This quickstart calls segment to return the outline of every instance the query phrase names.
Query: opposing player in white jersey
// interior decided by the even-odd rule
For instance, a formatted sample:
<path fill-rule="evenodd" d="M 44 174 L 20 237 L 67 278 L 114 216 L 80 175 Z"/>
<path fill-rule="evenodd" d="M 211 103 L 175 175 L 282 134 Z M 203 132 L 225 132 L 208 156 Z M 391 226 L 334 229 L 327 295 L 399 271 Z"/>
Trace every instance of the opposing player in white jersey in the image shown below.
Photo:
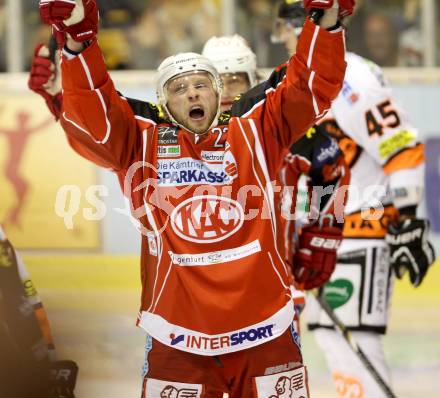
<path fill-rule="evenodd" d="M 430 266 L 434 261 L 434 251 L 428 240 L 429 222 L 416 216 L 416 209 L 422 198 L 424 177 L 424 149 L 416 130 L 394 98 L 391 90 L 380 68 L 373 63 L 353 53 L 346 53 L 346 60 L 348 65 L 342 91 L 332 105 L 331 111 L 318 123 L 319 127 L 336 138 L 351 170 L 351 182 L 345 214 L 344 239 L 338 253 L 338 263 L 329 283 L 321 289 L 321 293 L 337 315 L 353 333 L 355 339 L 384 379 L 389 383 L 390 377 L 382 346 L 382 335 L 386 332 L 394 275 L 401 279 L 407 270 L 412 284 L 417 287 L 421 284 Z M 344 339 L 333 329 L 332 323 L 315 299 L 311 298 L 307 310 L 309 328 L 313 330 L 317 341 L 324 351 L 334 379 L 339 396 L 378 398 L 386 396 Z M 301 2 L 285 0 L 280 4 L 278 17 L 275 24 L 274 37 L 285 44 L 290 54 L 294 53 L 297 39 L 304 21 L 305 14 Z"/>

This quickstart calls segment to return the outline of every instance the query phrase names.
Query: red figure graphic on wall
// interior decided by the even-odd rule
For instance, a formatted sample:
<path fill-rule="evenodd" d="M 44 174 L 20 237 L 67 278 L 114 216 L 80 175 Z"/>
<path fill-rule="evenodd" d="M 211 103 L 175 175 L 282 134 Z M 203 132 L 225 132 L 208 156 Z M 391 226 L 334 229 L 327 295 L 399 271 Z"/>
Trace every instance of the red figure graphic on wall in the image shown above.
<path fill-rule="evenodd" d="M 7 156 L 5 166 L 5 175 L 12 185 L 16 196 L 16 202 L 7 212 L 3 221 L 4 225 L 8 224 L 20 228 L 21 226 L 21 213 L 26 201 L 30 186 L 30 184 L 22 174 L 20 169 L 24 158 L 24 154 L 28 144 L 30 136 L 42 130 L 53 122 L 51 117 L 42 122 L 34 126 L 30 126 L 31 114 L 23 110 L 19 110 L 16 115 L 16 127 L 8 129 L 0 127 L 0 134 L 6 138 L 8 147 L 7 150 Z"/>

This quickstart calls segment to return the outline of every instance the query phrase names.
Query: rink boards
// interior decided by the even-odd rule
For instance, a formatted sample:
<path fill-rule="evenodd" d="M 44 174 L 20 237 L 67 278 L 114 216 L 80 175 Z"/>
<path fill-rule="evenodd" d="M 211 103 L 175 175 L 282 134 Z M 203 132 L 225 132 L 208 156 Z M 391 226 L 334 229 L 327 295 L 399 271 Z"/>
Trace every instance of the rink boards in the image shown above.
<path fill-rule="evenodd" d="M 144 337 L 143 332 L 134 326 L 139 300 L 139 270 L 137 256 L 104 256 L 98 255 L 46 256 L 26 255 L 25 260 L 49 314 L 55 338 L 61 357 L 74 359 L 81 365 L 78 386 L 78 398 L 92 397 L 96 398 L 139 397 L 140 371 L 143 361 L 143 351 Z M 409 398 L 414 396 L 437 397 L 440 386 L 438 375 L 440 371 L 440 347 L 438 343 L 440 307 L 440 264 L 436 263 L 421 288 L 413 289 L 406 280 L 396 284 L 389 335 L 385 340 L 386 353 L 393 368 L 393 378 L 399 398 Z M 310 335 L 305 331 L 303 338 L 304 354 L 310 370 L 313 396 L 317 398 L 330 398 L 335 396 L 322 356 Z"/>

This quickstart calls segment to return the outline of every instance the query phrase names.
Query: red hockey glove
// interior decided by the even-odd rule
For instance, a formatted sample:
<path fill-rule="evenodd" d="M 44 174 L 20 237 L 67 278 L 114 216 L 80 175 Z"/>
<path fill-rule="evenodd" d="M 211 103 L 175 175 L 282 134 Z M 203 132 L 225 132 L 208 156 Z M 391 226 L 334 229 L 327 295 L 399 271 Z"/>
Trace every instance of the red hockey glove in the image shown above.
<path fill-rule="evenodd" d="M 45 100 L 50 112 L 54 115 L 56 120 L 59 119 L 61 111 L 62 99 L 61 88 L 56 78 L 56 68 L 53 62 L 49 58 L 49 50 L 42 44 L 40 44 L 35 47 L 30 74 L 28 82 L 28 88 L 42 96 Z"/>
<path fill-rule="evenodd" d="M 339 227 L 312 225 L 303 228 L 299 236 L 298 249 L 294 256 L 293 267 L 293 273 L 295 278 L 295 282 L 302 288 L 307 290 L 319 287 L 326 283 L 335 269 L 337 257 L 337 250 L 342 240 L 342 231 Z"/>
<path fill-rule="evenodd" d="M 353 12 L 355 4 L 355 0 L 338 0 L 339 4 L 339 16 L 341 17 L 345 17 L 351 15 Z"/>
<path fill-rule="evenodd" d="M 334 4 L 334 0 L 304 0 L 304 7 L 307 11 L 311 11 L 313 9 L 328 9 L 332 8 Z M 338 0 L 339 8 L 339 16 L 344 17 L 352 14 L 355 4 L 355 0 Z"/>
<path fill-rule="evenodd" d="M 334 1 L 335 0 L 304 0 L 304 7 L 308 12 L 312 9 L 329 9 L 333 7 Z"/>
<path fill-rule="evenodd" d="M 99 14 L 96 2 L 96 0 L 40 0 L 39 7 L 40 11 L 40 15 L 44 23 L 52 25 L 59 45 L 62 37 L 67 33 L 77 42 L 82 42 L 91 40 L 96 36 L 98 29 Z"/>

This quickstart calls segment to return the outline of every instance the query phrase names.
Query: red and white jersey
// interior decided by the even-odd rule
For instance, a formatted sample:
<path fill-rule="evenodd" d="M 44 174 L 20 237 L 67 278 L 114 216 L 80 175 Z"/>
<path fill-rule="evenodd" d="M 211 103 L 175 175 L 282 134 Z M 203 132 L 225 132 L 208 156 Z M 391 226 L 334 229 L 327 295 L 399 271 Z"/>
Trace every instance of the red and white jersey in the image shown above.
<path fill-rule="evenodd" d="M 424 155 L 424 148 L 418 139 L 418 133 L 401 107 L 393 97 L 392 91 L 379 67 L 372 62 L 352 53 L 346 53 L 347 69 L 342 90 L 332 105 L 331 111 L 318 123 L 321 128 L 337 140 L 351 171 L 351 178 L 347 205 L 345 209 L 346 215 L 344 234 L 345 238 L 384 238 L 389 220 L 397 217 L 396 202 L 400 197 L 400 207 L 418 204 L 420 195 L 416 193 L 423 189 Z M 362 209 L 381 209 L 381 205 L 385 208 L 383 217 L 369 220 L 362 219 L 361 214 Z"/>
<path fill-rule="evenodd" d="M 264 343 L 281 335 L 293 321 L 293 308 L 289 283 L 289 272 L 279 249 L 282 239 L 271 181 L 275 180 L 286 149 L 323 114 L 340 89 L 345 71 L 343 32 L 329 33 L 308 21 L 298 44 L 298 54 L 291 59 L 285 79 L 242 117 L 220 117 L 218 125 L 201 137 L 168 123 L 160 108 L 150 103 L 126 99 L 117 93 L 107 72 L 97 42 L 72 59 L 64 58 L 62 64 L 63 94 L 63 112 L 61 121 L 72 147 L 83 156 L 118 173 L 125 195 L 131 200 L 134 215 L 140 220 L 143 235 L 141 259 L 142 299 L 138 322 L 152 337 L 173 348 L 203 355 L 214 355 L 236 351 Z"/>

